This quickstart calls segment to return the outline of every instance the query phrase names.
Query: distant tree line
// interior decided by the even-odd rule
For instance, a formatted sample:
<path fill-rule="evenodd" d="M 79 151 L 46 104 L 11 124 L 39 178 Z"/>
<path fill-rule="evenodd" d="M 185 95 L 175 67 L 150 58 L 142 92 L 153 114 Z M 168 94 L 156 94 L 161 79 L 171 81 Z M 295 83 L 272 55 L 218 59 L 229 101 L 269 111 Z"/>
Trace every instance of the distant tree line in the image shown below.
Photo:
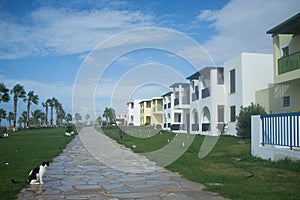
<path fill-rule="evenodd" d="M 27 128 L 31 126 L 43 126 L 50 127 L 59 126 L 63 126 L 64 122 L 69 123 L 72 121 L 72 115 L 65 112 L 61 103 L 54 97 L 46 99 L 45 102 L 42 102 L 42 106 L 46 109 L 44 113 L 41 109 L 38 109 L 31 111 L 31 107 L 33 104 L 38 105 L 39 101 L 40 101 L 39 97 L 35 92 L 31 90 L 27 93 L 22 85 L 18 84 L 14 85 L 12 89 L 10 90 L 6 87 L 4 83 L 0 83 L 0 103 L 4 103 L 9 102 L 12 98 L 13 104 L 13 111 L 7 111 L 0 107 L 0 127 L 1 125 L 2 119 L 6 119 L 9 123 L 9 127 L 17 128 L 17 123 L 21 127 Z M 17 120 L 18 108 L 18 101 L 22 99 L 26 106 L 26 110 L 24 110 Z M 55 118 L 56 120 L 54 123 L 54 111 L 56 116 Z M 48 118 L 50 108 L 50 120 Z"/>

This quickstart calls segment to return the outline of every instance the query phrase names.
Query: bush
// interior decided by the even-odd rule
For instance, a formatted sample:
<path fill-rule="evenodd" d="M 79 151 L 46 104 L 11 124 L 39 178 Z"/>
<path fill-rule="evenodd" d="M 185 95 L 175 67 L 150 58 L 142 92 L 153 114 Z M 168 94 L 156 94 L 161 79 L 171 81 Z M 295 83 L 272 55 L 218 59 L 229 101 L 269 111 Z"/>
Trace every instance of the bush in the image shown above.
<path fill-rule="evenodd" d="M 266 114 L 265 109 L 258 104 L 251 103 L 251 105 L 247 107 L 241 107 L 241 109 L 239 114 L 237 117 L 237 126 L 236 124 L 237 135 L 243 138 L 250 138 L 251 134 L 251 115 L 255 115 Z"/>
<path fill-rule="evenodd" d="M 7 128 L 5 127 L 0 127 L 0 137 L 4 137 L 7 132 Z"/>

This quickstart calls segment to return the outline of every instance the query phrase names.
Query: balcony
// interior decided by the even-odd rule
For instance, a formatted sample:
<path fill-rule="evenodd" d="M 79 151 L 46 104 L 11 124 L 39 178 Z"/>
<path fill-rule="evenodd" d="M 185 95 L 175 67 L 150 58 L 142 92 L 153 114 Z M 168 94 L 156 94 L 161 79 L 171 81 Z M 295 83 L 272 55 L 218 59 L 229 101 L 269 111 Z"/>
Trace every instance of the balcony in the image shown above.
<path fill-rule="evenodd" d="M 161 113 L 162 111 L 162 105 L 158 105 L 160 104 L 156 105 L 157 106 L 153 107 L 153 113 Z"/>
<path fill-rule="evenodd" d="M 206 89 L 202 89 L 202 99 L 206 98 L 210 96 L 210 88 L 204 88 Z"/>
<path fill-rule="evenodd" d="M 278 75 L 288 72 L 293 71 L 299 69 L 300 69 L 300 51 L 297 52 L 292 54 L 291 54 L 287 56 L 281 57 L 283 58 L 278 59 Z"/>

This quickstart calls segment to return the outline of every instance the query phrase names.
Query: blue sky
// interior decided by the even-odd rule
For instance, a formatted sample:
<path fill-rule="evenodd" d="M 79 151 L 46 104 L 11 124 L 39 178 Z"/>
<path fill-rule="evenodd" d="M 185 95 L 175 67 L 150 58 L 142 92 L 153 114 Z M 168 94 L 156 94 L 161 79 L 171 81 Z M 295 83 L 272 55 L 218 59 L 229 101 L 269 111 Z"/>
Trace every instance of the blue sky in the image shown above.
<path fill-rule="evenodd" d="M 244 0 L 191 0 L 187 1 L 177 0 L 144 1 L 140 0 L 121 1 L 107 0 L 70 1 L 0 0 L 0 82 L 4 82 L 7 87 L 11 89 L 16 83 L 23 85 L 26 91 L 33 90 L 39 95 L 41 102 L 53 96 L 59 99 L 68 113 L 73 113 L 72 104 L 74 97 L 73 92 L 81 72 L 80 68 L 84 68 L 99 45 L 108 40 L 112 42 L 112 38 L 128 31 L 148 27 L 154 27 L 170 29 L 190 38 L 201 46 L 216 65 L 221 66 L 227 60 L 242 52 L 272 53 L 272 45 L 271 36 L 266 34 L 266 31 L 300 11 L 300 2 L 296 0 L 275 0 L 271 1 L 257 0 L 248 1 Z M 195 68 L 183 58 L 173 53 L 158 49 L 149 49 L 145 48 L 126 53 L 113 60 L 110 64 L 96 81 L 98 86 L 93 89 L 95 102 L 82 101 L 82 106 L 79 110 L 83 116 L 87 113 L 101 115 L 105 106 L 112 106 L 112 96 L 121 101 L 114 101 L 118 113 L 126 113 L 126 101 L 135 98 L 149 98 L 153 96 L 160 96 L 168 90 L 167 85 L 168 81 L 157 84 L 137 83 L 143 86 L 138 90 L 130 92 L 127 86 L 130 82 L 133 86 L 136 80 L 143 79 L 150 81 L 149 77 L 160 77 L 150 70 L 146 75 L 142 73 L 143 66 L 155 69 L 154 65 L 169 70 L 171 75 L 174 70 L 183 77 L 187 76 L 195 72 Z M 131 94 L 121 100 L 113 91 L 125 91 Z M 12 111 L 12 100 L 8 103 L 1 103 L 1 107 L 8 111 Z M 26 108 L 24 102 L 19 102 L 19 114 Z M 142 40 L 154 40 L 157 35 L 151 35 Z M 172 81 L 166 70 L 164 78 Z M 96 110 L 88 106 L 95 103 Z M 130 78 L 130 73 L 139 72 Z M 34 109 L 41 108 L 41 104 L 32 108 Z M 194 52 L 188 52 L 191 59 Z M 174 40 L 174 46 L 178 45 Z M 204 66 L 197 66 L 198 69 Z"/>

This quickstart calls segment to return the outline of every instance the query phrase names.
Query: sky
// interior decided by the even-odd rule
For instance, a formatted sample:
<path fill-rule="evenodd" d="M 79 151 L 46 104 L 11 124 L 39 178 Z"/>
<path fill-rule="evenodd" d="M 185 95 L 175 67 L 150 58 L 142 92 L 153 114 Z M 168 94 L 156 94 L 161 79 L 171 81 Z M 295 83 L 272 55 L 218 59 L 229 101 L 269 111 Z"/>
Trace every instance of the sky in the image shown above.
<path fill-rule="evenodd" d="M 94 118 L 102 115 L 105 107 L 112 107 L 120 114 L 126 114 L 126 102 L 136 99 L 146 99 L 162 95 L 170 90 L 169 86 L 176 82 L 184 82 L 187 77 L 205 66 L 211 65 L 222 66 L 224 62 L 236 56 L 242 52 L 265 53 L 272 53 L 272 42 L 271 35 L 266 34 L 267 31 L 300 11 L 300 0 L 274 0 L 270 1 L 258 0 L 191 0 L 187 1 L 179 0 L 155 0 L 151 1 L 133 0 L 122 1 L 116 0 L 59 1 L 17 0 L 0 0 L 0 80 L 10 89 L 18 83 L 24 86 L 26 92 L 32 90 L 39 95 L 40 101 L 39 105 L 33 105 L 33 109 L 43 109 L 41 103 L 52 97 L 56 97 L 63 105 L 66 112 L 73 114 L 77 112 L 84 116 L 88 113 Z M 8 112 L 13 110 L 13 101 L 0 105 Z M 19 114 L 26 109 L 25 102 L 19 101 Z"/>

